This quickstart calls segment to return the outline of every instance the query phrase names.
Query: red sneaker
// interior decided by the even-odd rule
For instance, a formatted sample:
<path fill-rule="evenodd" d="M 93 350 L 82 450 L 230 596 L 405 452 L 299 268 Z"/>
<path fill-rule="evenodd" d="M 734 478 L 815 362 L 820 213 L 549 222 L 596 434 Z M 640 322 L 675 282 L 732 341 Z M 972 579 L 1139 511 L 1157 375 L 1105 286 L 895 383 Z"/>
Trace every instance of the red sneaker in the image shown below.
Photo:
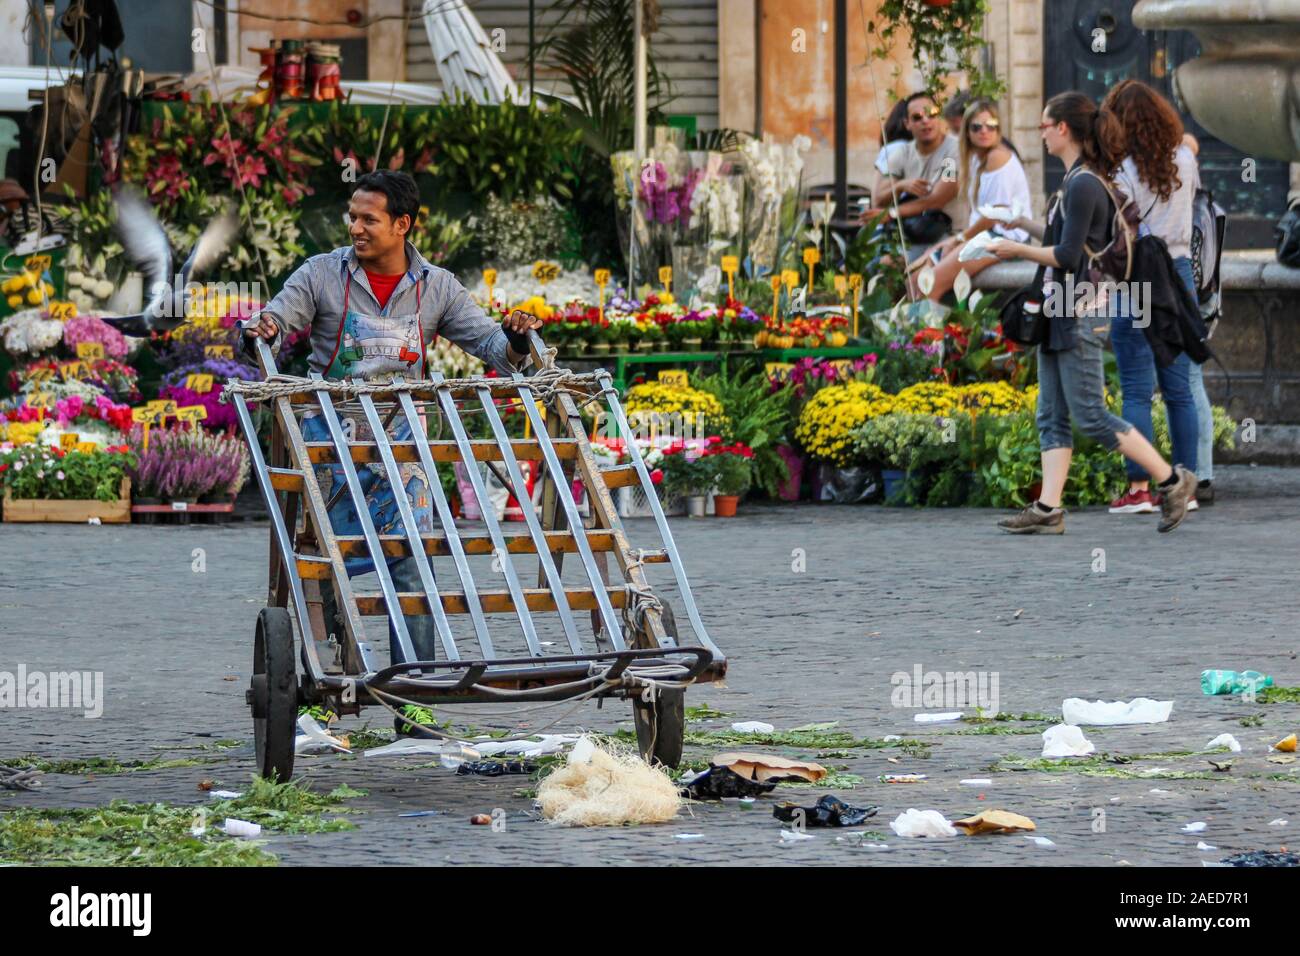
<path fill-rule="evenodd" d="M 1128 492 L 1112 501 L 1108 509 L 1110 514 L 1125 514 L 1154 513 L 1157 509 L 1157 503 L 1148 490 L 1135 490 Z"/>

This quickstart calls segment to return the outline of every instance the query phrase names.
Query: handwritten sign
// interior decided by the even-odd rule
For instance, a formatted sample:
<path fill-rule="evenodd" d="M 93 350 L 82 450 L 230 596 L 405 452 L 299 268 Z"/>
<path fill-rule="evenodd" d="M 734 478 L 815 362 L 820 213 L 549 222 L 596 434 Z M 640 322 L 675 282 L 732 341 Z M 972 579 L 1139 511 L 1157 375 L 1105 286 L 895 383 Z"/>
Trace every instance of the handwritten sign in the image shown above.
<path fill-rule="evenodd" d="M 160 414 L 157 409 L 146 406 L 132 408 L 132 419 L 133 423 L 146 424 L 154 423 Z"/>
<path fill-rule="evenodd" d="M 594 271 L 594 281 L 598 286 L 603 287 L 610 281 L 611 273 L 610 269 L 601 268 Z"/>
<path fill-rule="evenodd" d="M 207 415 L 206 407 L 199 405 L 179 407 L 176 411 L 176 416 L 179 421 L 193 423 L 206 419 Z"/>
<path fill-rule="evenodd" d="M 214 382 L 214 378 L 212 374 L 195 373 L 187 376 L 185 384 L 186 388 L 198 394 L 206 394 L 212 391 Z"/>
<path fill-rule="evenodd" d="M 174 400 L 160 400 L 149 401 L 146 405 L 146 407 L 154 410 L 161 418 L 170 417 L 174 417 L 177 413 L 177 402 Z"/>
<path fill-rule="evenodd" d="M 33 391 L 27 395 L 26 401 L 27 405 L 32 408 L 41 407 L 53 407 L 55 403 L 55 399 L 50 393 L 42 391 Z"/>
<path fill-rule="evenodd" d="M 848 288 L 848 282 L 847 277 L 841 274 L 836 274 L 833 280 L 835 290 L 842 303 Z"/>
<path fill-rule="evenodd" d="M 764 364 L 765 371 L 769 378 L 777 380 L 783 380 L 794 367 L 792 363 L 780 362 L 768 362 Z"/>
<path fill-rule="evenodd" d="M 98 445 L 94 442 L 78 441 L 73 449 L 77 452 L 87 454 L 94 454 L 98 449 Z"/>
<path fill-rule="evenodd" d="M 54 370 L 48 367 L 41 367 L 31 371 L 28 376 L 29 380 L 33 382 L 40 382 L 48 380 L 54 376 Z"/>
<path fill-rule="evenodd" d="M 73 449 L 79 441 L 79 434 L 70 432 L 60 435 L 60 448 L 65 451 Z"/>
<path fill-rule="evenodd" d="M 723 256 L 721 260 L 721 269 L 727 277 L 728 283 L 728 299 L 734 299 L 734 277 L 739 268 L 739 257 L 732 255 L 727 256 Z"/>
<path fill-rule="evenodd" d="M 52 261 L 51 256 L 42 254 L 40 255 L 31 255 L 24 260 L 24 270 L 31 273 L 40 274 L 45 272 L 51 267 Z"/>
<path fill-rule="evenodd" d="M 63 321 L 78 317 L 78 311 L 76 305 L 69 301 L 52 301 L 49 306 L 49 315 L 51 319 Z"/>
<path fill-rule="evenodd" d="M 658 382 L 675 387 L 688 387 L 688 374 L 687 370 L 666 369 L 658 371 Z"/>
<path fill-rule="evenodd" d="M 78 375 L 82 374 L 83 367 L 83 363 L 79 361 L 72 361 L 61 364 L 59 368 L 60 374 L 64 381 L 69 381 L 75 379 Z"/>
<path fill-rule="evenodd" d="M 671 286 L 673 273 L 672 266 L 663 266 L 659 268 L 658 274 L 661 285 L 666 289 Z"/>
<path fill-rule="evenodd" d="M 205 358 L 218 358 L 233 359 L 234 354 L 232 345 L 204 345 L 204 354 Z"/>
<path fill-rule="evenodd" d="M 85 360 L 103 360 L 105 357 L 105 349 L 103 343 L 93 342 L 82 342 L 77 344 L 76 348 L 76 352 L 78 359 Z"/>

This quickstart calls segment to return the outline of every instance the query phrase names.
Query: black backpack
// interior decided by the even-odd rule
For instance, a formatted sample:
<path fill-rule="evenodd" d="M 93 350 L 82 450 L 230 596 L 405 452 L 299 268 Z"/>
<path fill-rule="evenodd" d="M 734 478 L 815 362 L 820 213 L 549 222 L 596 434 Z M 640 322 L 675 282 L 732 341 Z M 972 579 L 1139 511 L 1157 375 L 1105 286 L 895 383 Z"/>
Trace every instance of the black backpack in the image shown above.
<path fill-rule="evenodd" d="M 1193 200 L 1191 246 L 1191 259 L 1199 307 L 1203 319 L 1210 325 L 1221 317 L 1220 266 L 1225 240 L 1227 219 L 1226 212 L 1215 202 L 1211 192 L 1202 187 L 1197 189 Z"/>

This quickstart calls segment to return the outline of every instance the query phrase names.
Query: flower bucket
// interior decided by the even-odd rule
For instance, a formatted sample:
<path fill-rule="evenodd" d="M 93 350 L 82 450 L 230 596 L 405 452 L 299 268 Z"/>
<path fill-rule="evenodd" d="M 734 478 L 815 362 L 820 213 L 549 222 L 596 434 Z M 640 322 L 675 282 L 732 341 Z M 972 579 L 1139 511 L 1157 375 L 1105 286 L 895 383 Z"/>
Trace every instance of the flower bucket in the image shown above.
<path fill-rule="evenodd" d="M 705 516 L 707 500 L 706 496 L 698 495 L 686 496 L 686 512 L 688 517 L 695 518 L 701 518 Z"/>
<path fill-rule="evenodd" d="M 739 500 L 739 496 L 727 495 L 716 495 L 714 498 L 715 514 L 718 517 L 735 517 Z"/>
<path fill-rule="evenodd" d="M 804 458 L 788 445 L 778 445 L 775 450 L 785 463 L 789 472 L 789 478 L 781 484 L 778 490 L 778 496 L 781 500 L 790 501 L 795 501 L 799 500 L 804 468 Z"/>

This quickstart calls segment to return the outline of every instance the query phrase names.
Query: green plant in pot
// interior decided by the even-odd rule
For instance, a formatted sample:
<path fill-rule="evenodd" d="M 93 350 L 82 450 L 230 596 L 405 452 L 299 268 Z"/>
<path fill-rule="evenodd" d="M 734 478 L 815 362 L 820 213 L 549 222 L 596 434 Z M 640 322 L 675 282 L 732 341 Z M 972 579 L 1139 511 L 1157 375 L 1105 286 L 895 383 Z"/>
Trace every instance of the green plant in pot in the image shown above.
<path fill-rule="evenodd" d="M 661 467 L 663 474 L 663 492 L 667 498 L 680 497 L 685 499 L 689 517 L 700 517 L 704 515 L 706 498 L 716 482 L 716 467 L 713 456 L 705 454 L 701 443 L 693 442 L 689 445 L 679 442 L 664 449 Z"/>
<path fill-rule="evenodd" d="M 715 512 L 718 517 L 734 517 L 740 499 L 749 489 L 753 482 L 753 450 L 740 441 L 730 445 L 715 444 L 706 451 L 707 457 L 713 460 L 715 487 Z"/>

